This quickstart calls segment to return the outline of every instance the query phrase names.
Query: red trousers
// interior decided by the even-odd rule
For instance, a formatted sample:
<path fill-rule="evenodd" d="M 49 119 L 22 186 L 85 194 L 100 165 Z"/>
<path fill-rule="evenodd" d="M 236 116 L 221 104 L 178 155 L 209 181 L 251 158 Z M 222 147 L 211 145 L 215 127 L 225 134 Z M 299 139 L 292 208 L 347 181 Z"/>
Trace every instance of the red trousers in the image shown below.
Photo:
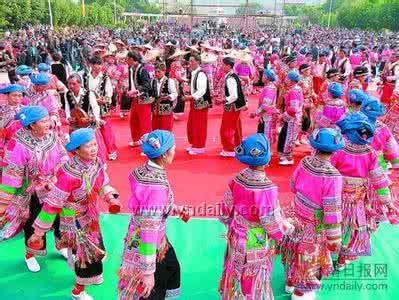
<path fill-rule="evenodd" d="M 220 129 L 221 142 L 223 147 L 223 150 L 229 152 L 233 152 L 235 147 L 241 143 L 242 139 L 242 132 L 240 115 L 240 111 L 233 111 L 231 112 L 223 112 L 222 121 Z"/>
<path fill-rule="evenodd" d="M 320 91 L 320 89 L 324 81 L 324 78 L 317 77 L 313 77 L 313 88 L 316 94 L 319 95 Z"/>
<path fill-rule="evenodd" d="M 191 144 L 193 148 L 205 148 L 207 136 L 208 116 L 208 108 L 200 110 L 195 110 L 192 102 L 191 105 L 187 125 L 187 133 L 189 144 Z"/>
<path fill-rule="evenodd" d="M 160 129 L 165 130 L 172 131 L 173 127 L 173 114 L 169 114 L 171 115 L 153 115 L 152 120 L 152 130 Z"/>
<path fill-rule="evenodd" d="M 107 151 L 108 155 L 117 151 L 116 143 L 115 140 L 115 136 L 112 127 L 111 118 L 108 116 L 104 117 L 103 118 L 103 119 L 106 123 L 100 127 L 101 134 L 102 134 Z"/>
<path fill-rule="evenodd" d="M 151 115 L 152 113 L 151 108 L 151 104 L 138 104 L 136 100 L 133 100 L 130 112 L 130 128 L 132 141 L 135 142 L 139 141 L 144 134 L 151 132 L 151 126 L 152 128 L 151 119 Z"/>
<path fill-rule="evenodd" d="M 388 104 L 391 102 L 391 98 L 393 94 L 393 92 L 395 88 L 395 84 L 391 83 L 385 83 L 383 86 L 382 90 L 382 94 L 380 99 L 382 103 L 387 104 Z"/>

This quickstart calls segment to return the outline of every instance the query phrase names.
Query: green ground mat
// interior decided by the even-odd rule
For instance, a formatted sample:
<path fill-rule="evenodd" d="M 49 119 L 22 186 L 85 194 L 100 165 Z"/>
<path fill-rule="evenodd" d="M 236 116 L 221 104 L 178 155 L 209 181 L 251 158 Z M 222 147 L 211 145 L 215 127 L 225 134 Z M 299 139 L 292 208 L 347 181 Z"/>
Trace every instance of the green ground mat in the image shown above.
<path fill-rule="evenodd" d="M 171 242 L 174 246 L 182 268 L 182 295 L 179 299 L 195 300 L 218 299 L 217 288 L 222 266 L 225 244 L 225 240 L 221 237 L 225 232 L 224 226 L 216 220 L 208 219 L 192 219 L 186 224 L 176 219 L 170 219 L 168 226 L 168 235 Z M 399 279 L 399 228 L 383 223 L 373 238 L 373 256 L 363 258 L 344 271 L 324 281 L 324 289 L 318 293 L 318 299 L 333 300 L 375 299 L 382 300 L 395 299 L 399 293 L 399 287 L 397 283 Z M 46 258 L 39 259 L 42 268 L 40 272 L 35 274 L 28 272 L 23 259 L 24 249 L 22 235 L 10 241 L 0 243 L 0 300 L 11 299 L 22 300 L 47 300 L 70 299 L 70 290 L 74 283 L 74 276 L 64 260 L 55 253 L 52 234 L 49 234 L 48 245 L 49 252 Z M 105 282 L 99 286 L 91 286 L 86 290 L 97 300 L 116 299 L 116 272 L 119 266 L 123 242 L 129 220 L 127 215 L 114 216 L 104 215 L 100 218 L 108 256 L 105 266 Z M 273 288 L 276 299 L 291 299 L 288 295 L 283 292 L 284 284 L 283 268 L 277 256 L 273 276 Z"/>

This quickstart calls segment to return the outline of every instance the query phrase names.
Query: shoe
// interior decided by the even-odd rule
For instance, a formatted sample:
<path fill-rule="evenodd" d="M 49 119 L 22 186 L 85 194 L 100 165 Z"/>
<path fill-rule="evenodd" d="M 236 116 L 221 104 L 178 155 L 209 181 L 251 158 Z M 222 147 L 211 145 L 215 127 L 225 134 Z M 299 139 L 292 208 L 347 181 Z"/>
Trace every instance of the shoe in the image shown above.
<path fill-rule="evenodd" d="M 117 159 L 117 154 L 118 153 L 114 152 L 108 155 L 108 159 L 111 161 L 113 161 Z"/>
<path fill-rule="evenodd" d="M 142 145 L 142 140 L 139 140 L 135 142 L 133 141 L 129 142 L 129 146 L 132 147 L 137 147 Z"/>
<path fill-rule="evenodd" d="M 314 300 L 316 297 L 316 293 L 314 292 L 307 292 L 305 293 L 301 296 L 295 295 L 297 294 L 292 294 L 291 299 L 292 300 Z"/>
<path fill-rule="evenodd" d="M 235 153 L 234 151 L 230 152 L 232 151 L 226 151 L 222 150 L 219 154 L 220 156 L 225 157 L 235 157 Z"/>
<path fill-rule="evenodd" d="M 29 270 L 29 271 L 34 272 L 39 272 L 41 268 L 35 257 L 32 257 L 28 259 L 26 257 L 25 260 L 26 264 Z"/>
<path fill-rule="evenodd" d="M 68 250 L 67 248 L 63 248 L 59 250 L 57 249 L 56 248 L 56 252 L 62 256 L 66 259 L 68 259 Z"/>
<path fill-rule="evenodd" d="M 279 165 L 288 166 L 288 165 L 292 165 L 294 164 L 294 160 L 290 159 L 292 160 L 289 160 L 285 158 L 286 159 L 281 160 L 279 163 Z"/>
<path fill-rule="evenodd" d="M 125 115 L 122 113 L 120 113 L 120 117 L 121 119 L 125 118 Z"/>
<path fill-rule="evenodd" d="M 298 140 L 295 141 L 295 146 L 300 146 L 301 144 L 302 143 Z"/>
<path fill-rule="evenodd" d="M 188 152 L 192 150 L 192 146 L 190 146 L 186 148 L 187 153 Z"/>
<path fill-rule="evenodd" d="M 188 150 L 188 154 L 191 155 L 195 155 L 204 154 L 205 152 L 205 148 L 192 148 L 189 152 Z"/>
<path fill-rule="evenodd" d="M 335 270 L 339 272 L 343 271 L 345 269 L 346 265 L 344 264 L 338 264 L 338 262 L 335 266 Z"/>
<path fill-rule="evenodd" d="M 72 300 L 94 300 L 94 298 L 92 297 L 84 291 L 83 291 L 78 295 L 74 295 L 72 292 Z"/>
<path fill-rule="evenodd" d="M 289 294 L 292 294 L 294 292 L 295 288 L 294 286 L 285 285 L 285 292 Z"/>

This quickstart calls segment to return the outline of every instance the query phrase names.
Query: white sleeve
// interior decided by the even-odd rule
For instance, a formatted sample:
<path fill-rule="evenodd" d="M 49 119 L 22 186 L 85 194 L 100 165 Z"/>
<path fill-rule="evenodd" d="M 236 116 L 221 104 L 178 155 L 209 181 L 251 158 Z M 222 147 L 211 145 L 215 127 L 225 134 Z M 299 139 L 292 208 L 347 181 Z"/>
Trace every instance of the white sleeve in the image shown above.
<path fill-rule="evenodd" d="M 65 99 L 65 114 L 67 119 L 69 119 L 71 116 L 71 112 L 69 102 L 68 103 L 67 99 Z"/>
<path fill-rule="evenodd" d="M 228 91 L 229 91 L 229 96 L 227 97 L 226 98 L 227 103 L 230 104 L 234 102 L 238 99 L 238 95 L 237 90 L 238 89 L 236 80 L 234 78 L 230 77 L 229 77 L 226 82 Z"/>
<path fill-rule="evenodd" d="M 198 88 L 196 92 L 192 94 L 192 97 L 196 100 L 197 100 L 204 96 L 206 92 L 207 86 L 207 78 L 204 72 L 200 71 L 200 74 L 199 72 L 196 84 L 197 82 L 197 88 Z M 194 88 L 196 88 L 195 86 Z"/>
<path fill-rule="evenodd" d="M 105 87 L 105 97 L 109 98 L 110 100 L 112 97 L 113 93 L 113 89 L 111 81 L 107 76 Z"/>
<path fill-rule="evenodd" d="M 96 99 L 95 94 L 94 96 L 93 92 L 90 92 L 89 97 L 90 107 L 91 105 L 93 116 L 95 117 L 96 121 L 99 121 L 100 119 L 100 108 Z"/>
<path fill-rule="evenodd" d="M 343 75 L 346 77 L 350 75 L 351 71 L 351 66 L 349 62 L 349 60 L 347 60 L 345 64 L 345 73 Z"/>
<path fill-rule="evenodd" d="M 168 79 L 168 86 L 169 96 L 171 99 L 171 101 L 175 101 L 177 99 L 178 95 L 178 93 L 176 87 L 175 80 L 171 79 Z"/>

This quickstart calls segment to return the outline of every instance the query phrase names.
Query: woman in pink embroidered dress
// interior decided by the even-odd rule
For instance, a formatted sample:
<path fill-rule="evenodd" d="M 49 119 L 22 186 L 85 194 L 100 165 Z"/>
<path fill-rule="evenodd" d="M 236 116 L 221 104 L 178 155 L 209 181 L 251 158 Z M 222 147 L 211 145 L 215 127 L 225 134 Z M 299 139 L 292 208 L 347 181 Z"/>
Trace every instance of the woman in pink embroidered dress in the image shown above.
<path fill-rule="evenodd" d="M 24 95 L 26 93 L 26 89 L 19 85 L 15 84 L 11 84 L 0 90 L 0 94 L 5 95 L 8 102 L 0 105 L 0 161 L 1 167 L 4 167 L 3 162 L 4 153 L 7 146 L 8 141 L 12 138 L 16 131 L 22 128 L 21 122 L 15 118 L 21 107 L 21 103 Z M 1 176 L 1 170 L 0 173 Z"/>
<path fill-rule="evenodd" d="M 292 222 L 295 226 L 295 232 L 284 240 L 282 247 L 282 260 L 286 270 L 286 292 L 293 293 L 292 300 L 307 299 L 313 299 L 316 293 L 321 287 L 321 278 L 329 276 L 333 271 L 333 266 L 330 253 L 338 251 L 341 241 L 341 226 L 342 218 L 341 211 L 342 177 L 336 168 L 332 166 L 330 160 L 332 153 L 344 147 L 344 143 L 342 135 L 334 129 L 326 128 L 319 130 L 315 130 L 310 138 L 311 145 L 316 150 L 315 154 L 305 157 L 298 166 L 291 177 L 291 188 L 295 195 L 292 210 Z"/>
<path fill-rule="evenodd" d="M 271 276 L 273 268 L 273 263 L 276 253 L 276 243 L 280 242 L 285 234 L 294 228 L 282 218 L 278 198 L 277 186 L 272 183 L 265 173 L 264 168 L 270 161 L 271 155 L 269 142 L 264 134 L 255 134 L 244 140 L 241 145 L 236 148 L 236 159 L 249 166 L 230 181 L 227 192 L 220 206 L 221 210 L 220 221 L 227 226 L 227 246 L 222 277 L 220 281 L 219 290 L 222 300 L 240 299 L 253 300 L 263 299 L 272 300 L 273 296 L 271 284 Z"/>
<path fill-rule="evenodd" d="M 44 235 L 41 247 L 34 248 L 27 243 L 34 231 L 32 226 L 43 204 L 43 200 L 49 191 L 56 171 L 61 164 L 68 160 L 64 147 L 56 132 L 50 129 L 50 118 L 48 112 L 44 107 L 36 106 L 28 106 L 21 109 L 18 116 L 24 128 L 16 132 L 13 138 L 8 142 L 4 160 L 5 165 L 2 175 L 2 184 L 0 190 L 0 216 L 0 241 L 12 238 L 23 229 L 25 237 L 26 254 L 25 259 L 28 269 L 32 272 L 40 272 L 40 267 L 34 255 L 42 256 L 46 255 L 46 240 Z M 56 241 L 56 246 L 62 256 L 66 256 L 66 251 L 60 244 L 61 235 L 59 229 L 59 220 L 54 225 Z"/>
<path fill-rule="evenodd" d="M 272 145 L 276 142 L 276 117 L 279 113 L 276 107 L 276 103 L 277 89 L 274 83 L 276 79 L 274 72 L 270 70 L 265 70 L 263 73 L 263 82 L 265 86 L 259 96 L 258 108 L 256 112 L 250 114 L 251 118 L 259 117 L 258 129 L 257 133 L 263 133 Z"/>
<path fill-rule="evenodd" d="M 118 195 L 115 189 L 110 186 L 109 178 L 106 172 L 106 167 L 98 157 L 98 150 L 95 133 L 91 128 L 83 128 L 75 131 L 71 134 L 70 141 L 66 146 L 67 150 L 74 153 L 73 158 L 63 164 L 56 174 L 56 179 L 49 193 L 43 199 L 43 205 L 33 224 L 34 232 L 29 240 L 29 245 L 41 245 L 43 236 L 52 226 L 57 214 L 61 216 L 60 220 L 62 235 L 61 244 L 68 249 L 68 261 L 75 273 L 75 283 L 72 293 L 72 300 L 93 300 L 93 298 L 85 292 L 85 285 L 97 285 L 103 283 L 103 265 L 102 260 L 105 256 L 105 250 L 100 229 L 98 203 L 100 199 L 104 200 L 108 205 L 110 213 L 119 213 L 121 205 L 117 199 Z"/>
<path fill-rule="evenodd" d="M 343 219 L 342 234 L 342 245 L 336 267 L 339 271 L 343 269 L 347 263 L 357 259 L 358 256 L 371 256 L 370 232 L 366 217 L 366 205 L 368 202 L 368 182 L 375 190 L 382 207 L 390 208 L 391 204 L 391 198 L 389 188 L 389 179 L 383 171 L 378 162 L 378 158 L 376 153 L 369 144 L 374 136 L 375 129 L 366 116 L 360 112 L 356 112 L 347 115 L 345 118 L 337 123 L 346 138 L 346 144 L 344 148 L 334 153 L 331 160 L 334 167 L 336 167 L 343 177 L 342 206 L 342 215 Z"/>
<path fill-rule="evenodd" d="M 167 177 L 165 167 L 172 163 L 175 153 L 175 139 L 171 132 L 163 130 L 156 130 L 143 137 L 142 150 L 150 160 L 144 165 L 134 170 L 129 176 L 131 191 L 128 205 L 131 212 L 131 217 L 125 241 L 121 267 L 118 272 L 119 280 L 118 287 L 119 293 L 118 300 L 162 299 L 180 296 L 180 266 L 173 248 L 166 235 L 166 221 L 168 216 L 178 211 L 174 204 L 174 196 Z"/>

